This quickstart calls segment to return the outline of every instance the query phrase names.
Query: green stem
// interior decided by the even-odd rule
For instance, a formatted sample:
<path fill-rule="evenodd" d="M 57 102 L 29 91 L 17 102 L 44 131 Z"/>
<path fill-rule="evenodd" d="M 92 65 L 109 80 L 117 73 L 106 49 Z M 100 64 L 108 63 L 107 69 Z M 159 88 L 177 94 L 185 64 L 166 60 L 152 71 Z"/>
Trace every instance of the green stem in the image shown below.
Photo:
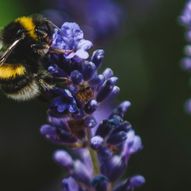
<path fill-rule="evenodd" d="M 91 131 L 89 128 L 87 131 L 88 140 L 88 144 L 89 146 L 88 147 L 92 161 L 94 170 L 94 175 L 98 175 L 100 172 L 99 168 L 99 164 L 97 156 L 97 153 L 91 148 L 89 142 L 90 144 L 91 135 Z"/>

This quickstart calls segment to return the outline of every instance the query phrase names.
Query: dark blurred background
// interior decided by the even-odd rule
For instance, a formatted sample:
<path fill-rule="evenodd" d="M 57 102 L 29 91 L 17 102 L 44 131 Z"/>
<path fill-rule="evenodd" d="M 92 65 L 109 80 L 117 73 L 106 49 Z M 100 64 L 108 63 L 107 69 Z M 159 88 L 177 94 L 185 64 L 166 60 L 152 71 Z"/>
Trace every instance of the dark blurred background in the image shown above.
<path fill-rule="evenodd" d="M 104 68 L 111 67 L 120 78 L 119 83 L 121 90 L 118 100 L 121 101 L 125 99 L 131 100 L 133 104 L 127 115 L 127 119 L 133 124 L 138 134 L 141 135 L 144 145 L 144 150 L 132 158 L 129 164 L 129 169 L 128 174 L 141 174 L 145 176 L 147 181 L 144 187 L 139 189 L 143 191 L 172 191 L 189 190 L 191 186 L 191 116 L 185 113 L 183 105 L 185 101 L 191 94 L 188 83 L 189 74 L 181 70 L 179 62 L 183 56 L 183 48 L 185 44 L 183 28 L 178 23 L 178 18 L 183 8 L 186 1 L 182 0 L 122 0 L 117 2 L 121 8 L 121 20 L 114 35 L 95 40 L 96 47 L 101 47 L 105 49 L 106 54 Z M 37 100 L 25 103 L 18 103 L 7 99 L 1 94 L 0 105 L 0 186 L 2 190 L 39 191 L 55 190 L 61 179 L 62 171 L 52 160 L 51 156 L 54 150 L 61 147 L 49 143 L 40 136 L 39 129 L 40 125 L 46 122 L 46 104 L 42 103 Z M 3 26 L 18 16 L 27 15 L 34 13 L 40 13 L 48 9 L 57 9 L 53 6 L 55 1 L 42 0 L 36 1 L 19 0 L 15 1 L 11 0 L 1 0 L 0 13 L 0 26 Z M 74 16 L 69 18 L 69 20 L 81 22 L 80 12 Z M 80 4 L 84 1 L 76 0 Z"/>

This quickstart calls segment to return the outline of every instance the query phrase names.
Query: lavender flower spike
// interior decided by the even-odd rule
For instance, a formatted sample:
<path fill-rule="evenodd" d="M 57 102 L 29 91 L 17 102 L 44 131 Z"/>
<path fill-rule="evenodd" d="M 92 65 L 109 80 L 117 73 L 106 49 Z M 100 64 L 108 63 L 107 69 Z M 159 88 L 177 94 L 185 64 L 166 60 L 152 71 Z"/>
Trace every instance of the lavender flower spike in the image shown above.
<path fill-rule="evenodd" d="M 124 181 L 122 177 L 126 174 L 129 160 L 132 156 L 143 148 L 141 138 L 135 132 L 131 124 L 123 118 L 131 105 L 130 101 L 124 101 L 116 107 L 110 110 L 106 110 L 106 106 L 109 104 L 108 99 L 111 95 L 113 97 L 120 91 L 116 84 L 118 79 L 109 67 L 100 74 L 98 70 L 104 57 L 104 50 L 95 50 L 89 59 L 88 49 L 93 45 L 90 41 L 84 40 L 83 33 L 79 26 L 74 23 L 64 23 L 61 28 L 56 30 L 53 36 L 53 40 L 52 47 L 62 50 L 67 52 L 62 55 L 49 52 L 49 71 L 55 80 L 61 77 L 61 85 L 57 86 L 49 92 L 52 96 L 48 110 L 48 122 L 40 128 L 41 134 L 48 140 L 55 144 L 64 145 L 67 151 L 63 148 L 55 152 L 53 158 L 57 164 L 61 166 L 66 171 L 65 176 L 62 181 L 62 191 L 131 191 L 145 183 L 145 179 L 141 176 L 127 177 Z"/>
<path fill-rule="evenodd" d="M 182 69 L 188 71 L 186 72 L 191 72 L 191 0 L 188 0 L 186 3 L 186 4 L 180 17 L 179 18 L 180 23 L 184 26 L 186 30 L 185 37 L 187 41 L 188 45 L 186 45 L 184 50 L 185 54 L 185 57 L 182 59 L 181 64 Z M 191 99 L 188 99 L 185 103 L 185 108 L 186 112 L 191 113 Z"/>

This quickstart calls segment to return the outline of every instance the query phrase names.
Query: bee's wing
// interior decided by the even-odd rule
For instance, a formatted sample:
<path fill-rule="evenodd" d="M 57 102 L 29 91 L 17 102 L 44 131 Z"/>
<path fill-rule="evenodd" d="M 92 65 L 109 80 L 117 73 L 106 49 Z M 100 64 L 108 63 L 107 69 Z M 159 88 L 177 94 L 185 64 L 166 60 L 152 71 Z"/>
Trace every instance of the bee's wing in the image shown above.
<path fill-rule="evenodd" d="M 2 35 L 3 27 L 0 27 L 0 53 L 2 51 L 3 45 L 3 39 Z"/>
<path fill-rule="evenodd" d="M 0 27 L 0 59 L 2 57 L 3 53 L 3 40 L 2 33 L 3 27 Z"/>
<path fill-rule="evenodd" d="M 3 63 L 4 65 L 4 63 L 8 57 L 20 41 L 24 39 L 25 37 L 23 34 L 21 37 L 17 39 L 11 44 L 6 48 L 6 50 L 1 52 L 0 50 L 0 67 Z M 3 47 L 3 41 L 1 41 L 2 43 L 2 49 Z"/>

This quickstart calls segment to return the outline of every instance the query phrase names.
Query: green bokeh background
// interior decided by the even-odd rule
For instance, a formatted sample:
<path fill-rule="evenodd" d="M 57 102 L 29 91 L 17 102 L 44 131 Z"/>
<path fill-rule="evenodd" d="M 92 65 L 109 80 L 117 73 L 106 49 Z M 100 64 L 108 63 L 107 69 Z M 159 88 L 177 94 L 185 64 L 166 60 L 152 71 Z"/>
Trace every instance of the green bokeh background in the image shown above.
<path fill-rule="evenodd" d="M 184 102 L 191 94 L 188 83 L 189 77 L 188 73 L 181 70 L 179 63 L 183 55 L 183 47 L 186 43 L 183 34 L 184 30 L 178 23 L 177 19 L 184 5 L 185 0 L 155 0 L 148 6 L 149 0 L 122 0 L 120 1 L 128 15 L 128 19 L 124 24 L 119 34 L 102 45 L 106 52 L 105 64 L 104 67 L 111 67 L 115 70 L 116 75 L 120 77 L 119 84 L 121 92 L 118 98 L 119 102 L 125 99 L 131 100 L 133 104 L 127 115 L 127 119 L 132 122 L 137 132 L 141 135 L 144 145 L 144 150 L 132 158 L 129 164 L 129 169 L 128 174 L 142 174 L 146 177 L 147 183 L 139 190 L 146 191 L 171 191 L 190 190 L 191 186 L 191 116 L 185 114 L 183 106 Z M 46 121 L 46 105 L 35 100 L 31 102 L 23 103 L 16 103 L 1 96 L 0 107 L 0 187 L 7 191 L 15 190 L 40 191 L 54 190 L 61 179 L 61 169 L 53 163 L 51 156 L 53 151 L 60 147 L 49 143 L 42 138 L 39 133 L 39 127 Z M 1 0 L 0 7 L 0 27 L 4 25 L 15 18 L 22 15 L 28 15 L 35 12 L 39 12 L 46 7 L 46 1 L 21 1 Z"/>

